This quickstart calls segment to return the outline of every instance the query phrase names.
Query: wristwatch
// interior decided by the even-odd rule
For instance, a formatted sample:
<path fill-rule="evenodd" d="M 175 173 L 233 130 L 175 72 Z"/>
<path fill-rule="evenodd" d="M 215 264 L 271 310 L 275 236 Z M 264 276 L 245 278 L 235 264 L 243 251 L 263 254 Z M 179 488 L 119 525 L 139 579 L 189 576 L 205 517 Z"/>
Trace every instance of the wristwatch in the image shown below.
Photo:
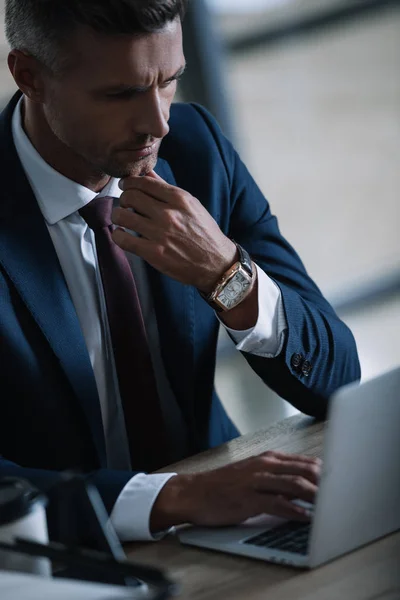
<path fill-rule="evenodd" d="M 247 296 L 250 292 L 254 274 L 252 261 L 247 251 L 235 242 L 239 255 L 239 260 L 225 272 L 211 293 L 207 294 L 200 292 L 201 296 L 218 312 L 227 311 L 239 305 Z"/>

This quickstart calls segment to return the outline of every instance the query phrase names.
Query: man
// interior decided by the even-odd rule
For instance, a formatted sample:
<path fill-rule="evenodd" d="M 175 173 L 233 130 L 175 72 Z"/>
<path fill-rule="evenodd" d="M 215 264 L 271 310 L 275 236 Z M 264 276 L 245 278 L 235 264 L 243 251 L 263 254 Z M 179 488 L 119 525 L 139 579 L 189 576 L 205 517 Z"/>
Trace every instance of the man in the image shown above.
<path fill-rule="evenodd" d="M 143 473 L 238 436 L 213 389 L 218 326 L 221 321 L 256 373 L 272 388 L 306 414 L 324 417 L 329 396 L 340 386 L 360 377 L 355 340 L 308 276 L 298 256 L 281 235 L 264 197 L 211 116 L 198 105 L 171 105 L 179 78 L 185 67 L 181 35 L 185 0 L 111 0 L 107 2 L 68 0 L 6 0 L 6 34 L 11 47 L 8 64 L 19 90 L 1 116 L 0 142 L 2 181 L 0 208 L 0 368 L 2 387 L 0 430 L 0 475 L 23 476 L 48 491 L 66 469 L 79 468 L 98 488 L 121 539 L 152 539 L 156 533 L 183 522 L 213 525 L 235 523 L 265 511 L 289 518 L 307 519 L 307 512 L 292 500 L 314 500 L 320 463 L 312 458 L 267 453 L 218 470 L 191 476 Z"/>

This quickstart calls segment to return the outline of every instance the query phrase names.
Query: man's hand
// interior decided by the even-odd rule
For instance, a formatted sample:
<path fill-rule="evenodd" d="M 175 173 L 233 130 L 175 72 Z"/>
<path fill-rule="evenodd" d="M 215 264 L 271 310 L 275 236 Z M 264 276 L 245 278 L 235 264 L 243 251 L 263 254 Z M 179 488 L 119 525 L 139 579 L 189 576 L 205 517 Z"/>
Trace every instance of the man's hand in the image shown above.
<path fill-rule="evenodd" d="M 236 260 L 237 252 L 235 244 L 223 234 L 216 222 L 199 201 L 188 192 L 168 184 L 152 171 L 149 176 L 125 178 L 122 183 L 124 191 L 120 199 L 121 208 L 116 208 L 113 213 L 113 221 L 116 225 L 137 232 L 141 237 L 135 237 L 119 228 L 113 232 L 113 240 L 123 249 L 138 255 L 159 271 L 185 284 L 193 285 L 205 293 L 210 293 L 222 275 Z"/>
<path fill-rule="evenodd" d="M 178 524 L 189 523 L 205 526 L 222 526 L 238 524 L 251 517 L 266 513 L 281 517 L 303 521 L 310 520 L 307 510 L 293 503 L 292 500 L 297 499 L 313 503 L 320 474 L 321 460 L 299 455 L 290 455 L 270 451 L 218 469 L 193 475 L 178 475 L 170 479 L 161 491 L 154 505 L 150 522 L 151 531 L 156 532 Z"/>

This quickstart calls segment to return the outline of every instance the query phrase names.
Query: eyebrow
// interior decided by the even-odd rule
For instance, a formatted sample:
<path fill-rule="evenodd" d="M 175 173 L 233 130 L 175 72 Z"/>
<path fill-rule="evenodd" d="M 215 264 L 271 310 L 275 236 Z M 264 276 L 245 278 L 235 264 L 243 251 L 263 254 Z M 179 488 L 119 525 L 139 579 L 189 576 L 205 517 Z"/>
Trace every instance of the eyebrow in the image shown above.
<path fill-rule="evenodd" d="M 106 93 L 129 92 L 144 92 L 150 89 L 151 86 L 133 86 L 126 84 L 120 84 L 110 85 L 104 86 L 94 91 L 97 93 Z M 175 80 L 181 78 L 184 73 L 186 69 L 186 63 L 176 71 L 176 73 L 170 77 L 166 79 L 163 83 Z"/>

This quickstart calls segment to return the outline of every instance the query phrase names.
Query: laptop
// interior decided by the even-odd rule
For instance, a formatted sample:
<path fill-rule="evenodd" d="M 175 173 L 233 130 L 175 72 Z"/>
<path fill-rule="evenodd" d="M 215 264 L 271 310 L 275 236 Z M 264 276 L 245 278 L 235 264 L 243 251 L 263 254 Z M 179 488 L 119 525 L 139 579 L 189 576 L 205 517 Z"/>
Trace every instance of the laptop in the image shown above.
<path fill-rule="evenodd" d="M 310 523 L 293 522 L 270 516 L 261 516 L 234 527 L 210 528 L 190 527 L 181 531 L 179 537 L 182 543 L 301 568 L 314 568 L 400 529 L 400 367 L 362 384 L 351 384 L 340 389 L 331 397 L 324 443 L 324 463 L 319 488 Z"/>

